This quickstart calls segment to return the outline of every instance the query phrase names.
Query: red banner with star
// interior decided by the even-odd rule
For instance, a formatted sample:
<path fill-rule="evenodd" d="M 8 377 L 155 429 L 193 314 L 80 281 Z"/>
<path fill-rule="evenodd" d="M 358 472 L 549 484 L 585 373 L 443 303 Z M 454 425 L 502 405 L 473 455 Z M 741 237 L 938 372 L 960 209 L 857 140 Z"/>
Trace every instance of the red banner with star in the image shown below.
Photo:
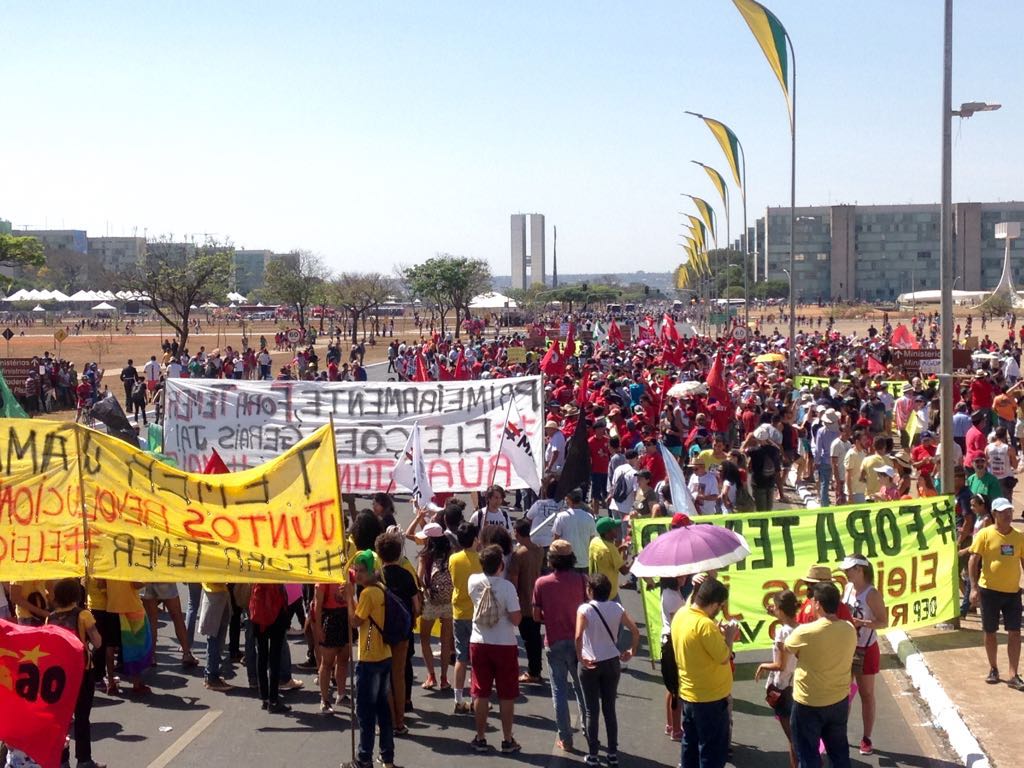
<path fill-rule="evenodd" d="M 82 642 L 68 630 L 53 626 L 33 627 L 21 626 L 0 619 L 0 741 L 24 752 L 44 768 L 60 768 L 61 755 L 83 677 L 85 663 Z"/>

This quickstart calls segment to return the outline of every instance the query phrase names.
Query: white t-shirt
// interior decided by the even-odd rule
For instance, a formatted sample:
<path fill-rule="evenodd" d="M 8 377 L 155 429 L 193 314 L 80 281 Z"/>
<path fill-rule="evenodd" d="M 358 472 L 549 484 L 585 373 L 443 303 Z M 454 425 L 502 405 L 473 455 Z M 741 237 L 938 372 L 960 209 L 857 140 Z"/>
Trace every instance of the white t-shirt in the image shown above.
<path fill-rule="evenodd" d="M 145 377 L 146 381 L 159 381 L 161 370 L 160 363 L 154 360 L 150 360 L 145 364 L 144 369 Z"/>
<path fill-rule="evenodd" d="M 480 529 L 488 525 L 497 525 L 505 528 L 511 532 L 512 528 L 512 521 L 507 509 L 503 507 L 499 507 L 497 511 L 491 512 L 484 508 L 480 509 L 473 513 L 469 522 L 473 525 Z"/>
<path fill-rule="evenodd" d="M 554 534 L 552 528 L 553 518 L 561 509 L 560 503 L 552 499 L 540 499 L 531 506 L 525 517 L 532 522 L 531 540 L 540 547 L 548 547 L 554 539 Z"/>
<path fill-rule="evenodd" d="M 616 468 L 612 476 L 608 485 L 609 494 L 613 493 L 619 478 L 624 476 L 629 488 L 629 494 L 623 501 L 619 502 L 612 498 L 609 504 L 609 508 L 622 514 L 630 512 L 633 506 L 637 487 L 636 474 L 636 470 L 627 463 Z"/>
<path fill-rule="evenodd" d="M 489 577 L 482 573 L 470 575 L 468 582 L 468 592 L 475 608 L 481 598 L 485 584 L 489 582 L 494 596 L 499 606 L 499 620 L 493 627 L 482 627 L 473 621 L 470 642 L 492 645 L 515 646 L 517 643 L 515 627 L 509 619 L 508 614 L 521 610 L 516 586 L 502 576 Z"/>
<path fill-rule="evenodd" d="M 793 677 L 797 663 L 797 657 L 791 653 L 787 653 L 786 663 L 783 670 L 770 672 L 766 681 L 766 685 L 772 685 L 780 689 L 785 689 L 793 685 Z M 780 623 L 775 631 L 774 646 L 784 648 L 786 640 L 795 628 Z"/>
<path fill-rule="evenodd" d="M 851 448 L 851 443 L 844 441 L 840 438 L 836 438 L 833 442 L 830 448 L 830 458 L 836 460 L 841 468 L 844 467 L 844 460 L 847 453 Z"/>
<path fill-rule="evenodd" d="M 576 559 L 577 567 L 582 567 L 587 563 L 589 555 L 589 545 L 592 538 L 597 535 L 596 524 L 592 515 L 581 507 L 563 510 L 556 515 L 552 528 L 555 537 L 567 540 L 572 546 Z"/>
<path fill-rule="evenodd" d="M 556 473 L 561 471 L 564 465 L 566 448 L 566 439 L 564 434 L 558 429 L 546 443 L 545 454 L 545 466 L 550 461 L 552 456 L 557 452 L 557 456 L 551 469 Z"/>
<path fill-rule="evenodd" d="M 661 619 L 662 623 L 660 640 L 663 645 L 669 637 L 672 619 L 677 611 L 686 604 L 686 602 L 678 589 L 665 589 L 661 591 Z"/>
<path fill-rule="evenodd" d="M 712 495 L 717 497 L 720 491 L 717 479 L 712 473 L 708 472 L 699 477 L 696 473 L 692 474 L 688 482 L 688 488 L 696 503 L 698 508 L 698 513 L 704 515 L 712 515 L 717 514 L 717 502 L 713 499 L 701 502 L 697 501 L 698 495 Z"/>
<path fill-rule="evenodd" d="M 180 362 L 172 359 L 167 368 L 167 378 L 177 378 L 181 376 L 182 370 L 182 366 Z"/>
<path fill-rule="evenodd" d="M 579 606 L 576 614 L 586 616 L 587 625 L 582 638 L 582 654 L 583 658 L 599 662 L 619 656 L 617 641 L 619 628 L 624 610 L 619 603 L 610 600 L 603 602 L 590 601 Z"/>

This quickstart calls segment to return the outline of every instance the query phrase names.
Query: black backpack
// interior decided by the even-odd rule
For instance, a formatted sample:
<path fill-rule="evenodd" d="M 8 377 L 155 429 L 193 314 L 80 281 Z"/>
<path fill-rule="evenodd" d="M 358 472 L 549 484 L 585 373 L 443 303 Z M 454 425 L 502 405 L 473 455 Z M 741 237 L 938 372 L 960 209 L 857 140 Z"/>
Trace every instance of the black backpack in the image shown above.
<path fill-rule="evenodd" d="M 618 503 L 624 502 L 629 496 L 631 490 L 629 481 L 627 478 L 627 473 L 622 473 L 616 480 L 611 495 L 613 500 Z"/>

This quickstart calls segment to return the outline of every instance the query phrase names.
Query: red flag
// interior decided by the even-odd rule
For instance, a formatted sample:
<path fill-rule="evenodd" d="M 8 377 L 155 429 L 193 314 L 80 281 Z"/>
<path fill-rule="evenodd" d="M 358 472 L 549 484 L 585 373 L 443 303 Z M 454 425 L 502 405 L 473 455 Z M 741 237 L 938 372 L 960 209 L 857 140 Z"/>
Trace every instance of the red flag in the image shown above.
<path fill-rule="evenodd" d="M 455 363 L 454 372 L 454 379 L 460 381 L 471 379 L 471 375 L 465 357 L 465 348 L 461 346 Z"/>
<path fill-rule="evenodd" d="M 675 322 L 671 316 L 666 312 L 663 316 L 660 333 L 660 337 L 662 341 L 678 341 L 679 337 Z"/>
<path fill-rule="evenodd" d="M 439 364 L 438 367 L 438 381 L 454 381 L 455 379 L 453 374 L 446 366 Z"/>
<path fill-rule="evenodd" d="M 416 382 L 426 382 L 432 380 L 428 371 L 425 360 L 422 353 L 418 353 L 416 356 L 416 369 L 411 381 Z"/>
<path fill-rule="evenodd" d="M 577 405 L 582 409 L 588 404 L 588 394 L 590 379 L 590 373 L 589 369 L 586 369 L 581 380 L 577 394 L 576 401 Z"/>
<path fill-rule="evenodd" d="M 618 349 L 622 349 L 624 342 L 623 336 L 621 330 L 613 318 L 608 329 L 608 342 L 615 344 Z"/>
<path fill-rule="evenodd" d="M 575 356 L 576 351 L 575 338 L 575 323 L 569 323 L 566 339 L 563 350 L 563 357 L 568 358 Z"/>
<path fill-rule="evenodd" d="M 29 627 L 0 620 L 0 713 L 0 741 L 25 753 L 44 768 L 58 768 L 61 763 L 61 755 L 82 682 L 85 664 L 83 645 L 77 634 L 58 626 Z"/>
<path fill-rule="evenodd" d="M 547 352 L 541 361 L 539 366 L 542 372 L 549 376 L 561 376 L 565 374 L 566 367 L 564 358 L 560 351 L 558 342 L 556 338 L 551 344 Z"/>
<path fill-rule="evenodd" d="M 720 352 L 717 353 L 711 366 L 706 381 L 709 395 L 714 397 L 720 402 L 728 403 L 730 399 L 728 393 L 724 376 L 724 370 Z"/>
<path fill-rule="evenodd" d="M 231 472 L 216 450 L 212 449 L 212 454 L 208 459 L 204 468 L 201 474 L 225 474 Z"/>
<path fill-rule="evenodd" d="M 880 374 L 878 373 L 884 374 L 886 370 L 885 366 L 877 359 L 871 355 L 867 355 L 867 367 L 869 375 Z"/>
<path fill-rule="evenodd" d="M 901 323 L 893 331 L 891 339 L 893 346 L 904 348 L 918 349 L 920 345 L 906 326 Z"/>

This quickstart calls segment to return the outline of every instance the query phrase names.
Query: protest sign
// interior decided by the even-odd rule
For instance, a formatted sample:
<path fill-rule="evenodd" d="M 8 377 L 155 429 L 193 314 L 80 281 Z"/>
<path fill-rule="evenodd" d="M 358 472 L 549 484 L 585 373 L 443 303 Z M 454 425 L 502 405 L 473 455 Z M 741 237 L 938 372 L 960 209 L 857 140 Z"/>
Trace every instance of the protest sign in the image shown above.
<path fill-rule="evenodd" d="M 524 347 L 509 347 L 507 350 L 507 359 L 509 363 L 525 363 L 526 359 L 527 349 Z"/>
<path fill-rule="evenodd" d="M 0 423 L 0 570 L 6 580 L 48 579 L 83 575 L 86 545 L 83 529 L 75 425 L 41 420 L 3 419 Z"/>
<path fill-rule="evenodd" d="M 341 580 L 344 568 L 344 535 L 337 484 L 333 435 L 327 424 L 265 465 L 234 474 L 210 475 L 183 472 L 122 441 L 78 425 L 37 420 L 0 420 L 0 571 L 9 580 L 50 579 L 89 573 L 95 577 L 134 581 L 293 581 L 308 582 Z"/>
<path fill-rule="evenodd" d="M 393 489 L 391 472 L 414 424 L 419 423 L 430 483 L 435 492 L 477 491 L 489 484 L 490 479 L 507 488 L 526 488 L 527 483 L 498 450 L 510 399 L 516 399 L 540 474 L 543 453 L 541 377 L 533 376 L 508 379 L 411 383 L 385 382 L 265 382 L 197 379 L 171 379 L 167 381 L 164 452 L 186 470 L 200 470 L 214 447 L 234 472 L 271 459 L 333 418 L 342 492 L 366 494 Z"/>
<path fill-rule="evenodd" d="M 717 577 L 731 589 L 725 618 L 736 620 L 740 628 L 737 650 L 768 649 L 778 623 L 766 610 L 774 594 L 790 588 L 801 602 L 807 597 L 807 585 L 801 580 L 811 566 L 820 564 L 835 569 L 843 558 L 854 553 L 865 556 L 874 567 L 874 582 L 888 608 L 890 628 L 906 630 L 932 625 L 953 618 L 958 610 L 957 561 L 955 512 L 951 496 L 806 510 L 785 510 L 699 517 L 699 524 L 725 525 L 745 537 L 752 551 L 744 561 L 720 570 Z M 640 581 L 651 651 L 656 661 L 660 656 L 661 611 L 659 590 Z M 636 553 L 670 527 L 670 518 L 644 518 L 632 521 L 632 545 Z M 840 590 L 846 580 L 841 571 L 835 573 Z"/>
<path fill-rule="evenodd" d="M 0 358 L 0 372 L 7 381 L 10 388 L 16 396 L 22 397 L 26 395 L 26 380 L 29 374 L 38 370 L 38 360 L 34 358 Z"/>
<path fill-rule="evenodd" d="M 819 387 L 828 387 L 830 382 L 829 377 L 819 377 L 803 375 L 794 376 L 794 385 L 798 389 L 805 385 L 810 388 Z M 897 398 L 902 395 L 902 387 L 909 382 L 905 380 L 888 380 L 881 382 L 885 388 L 892 396 Z M 845 384 L 849 383 L 849 379 L 841 379 L 839 384 Z"/>
<path fill-rule="evenodd" d="M 60 768 L 62 752 L 82 682 L 85 665 L 82 642 L 76 635 L 63 628 L 55 626 L 29 627 L 0 620 L 0 713 L 0 740 L 10 747 L 23 751 L 43 768 Z"/>

